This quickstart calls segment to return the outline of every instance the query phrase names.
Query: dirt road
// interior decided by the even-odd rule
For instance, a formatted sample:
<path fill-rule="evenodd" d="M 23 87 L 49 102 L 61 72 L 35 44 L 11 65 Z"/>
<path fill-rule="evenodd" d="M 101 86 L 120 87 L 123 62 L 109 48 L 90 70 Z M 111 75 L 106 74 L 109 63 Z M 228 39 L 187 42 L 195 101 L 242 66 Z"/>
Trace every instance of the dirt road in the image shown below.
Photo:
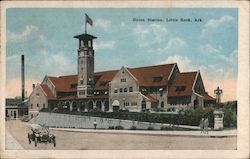
<path fill-rule="evenodd" d="M 236 137 L 217 138 L 201 137 L 189 137 L 167 136 L 144 135 L 126 134 L 113 134 L 91 133 L 74 132 L 58 131 L 52 131 L 56 136 L 57 146 L 55 147 L 51 144 L 39 143 L 37 147 L 34 146 L 34 141 L 30 144 L 28 143 L 27 134 L 30 130 L 30 128 L 27 124 L 20 121 L 6 121 L 6 127 L 8 131 L 24 149 L 47 150 L 49 149 L 54 150 L 202 150 L 225 149 L 236 149 L 237 139 Z"/>

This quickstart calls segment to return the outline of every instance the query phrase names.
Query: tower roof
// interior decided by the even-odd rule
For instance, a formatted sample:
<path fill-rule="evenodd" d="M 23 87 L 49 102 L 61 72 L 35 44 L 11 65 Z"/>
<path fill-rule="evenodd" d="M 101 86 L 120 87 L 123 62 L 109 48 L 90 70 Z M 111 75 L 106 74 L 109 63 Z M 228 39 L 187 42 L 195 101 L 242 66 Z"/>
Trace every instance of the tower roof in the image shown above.
<path fill-rule="evenodd" d="M 73 37 L 75 38 L 83 40 L 88 40 L 86 41 L 91 40 L 98 38 L 94 36 L 89 34 L 80 34 L 82 35 L 77 35 Z"/>

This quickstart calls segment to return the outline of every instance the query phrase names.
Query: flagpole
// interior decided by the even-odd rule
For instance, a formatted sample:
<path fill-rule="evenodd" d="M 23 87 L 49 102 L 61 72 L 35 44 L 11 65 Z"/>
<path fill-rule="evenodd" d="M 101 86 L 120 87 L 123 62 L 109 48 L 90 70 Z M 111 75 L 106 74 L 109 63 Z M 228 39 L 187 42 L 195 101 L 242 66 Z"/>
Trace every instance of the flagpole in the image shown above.
<path fill-rule="evenodd" d="M 86 14 L 85 16 L 85 34 L 87 34 L 87 26 L 86 23 L 87 25 L 86 18 Z"/>

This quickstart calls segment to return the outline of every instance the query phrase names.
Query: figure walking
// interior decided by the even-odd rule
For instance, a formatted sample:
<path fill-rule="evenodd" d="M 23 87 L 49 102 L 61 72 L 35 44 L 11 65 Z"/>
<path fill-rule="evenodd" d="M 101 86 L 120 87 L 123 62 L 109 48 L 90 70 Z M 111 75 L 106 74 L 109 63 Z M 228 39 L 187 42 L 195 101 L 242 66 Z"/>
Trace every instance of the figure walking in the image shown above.
<path fill-rule="evenodd" d="M 207 117 L 204 122 L 204 125 L 205 133 L 209 134 L 208 133 L 208 131 L 209 121 Z"/>
<path fill-rule="evenodd" d="M 202 134 L 204 131 L 204 118 L 202 118 L 200 122 L 200 128 Z"/>
<path fill-rule="evenodd" d="M 97 124 L 96 119 L 94 119 L 94 124 L 93 122 L 94 128 L 95 130 L 97 126 Z"/>

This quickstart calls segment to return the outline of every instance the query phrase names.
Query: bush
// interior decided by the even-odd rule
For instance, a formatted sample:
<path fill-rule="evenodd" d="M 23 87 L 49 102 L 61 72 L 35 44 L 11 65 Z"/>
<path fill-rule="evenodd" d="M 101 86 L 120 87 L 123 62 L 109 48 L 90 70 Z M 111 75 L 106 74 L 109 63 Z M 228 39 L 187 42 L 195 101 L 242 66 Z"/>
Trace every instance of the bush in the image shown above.
<path fill-rule="evenodd" d="M 154 127 L 150 126 L 146 129 L 150 130 L 154 130 Z"/>
<path fill-rule="evenodd" d="M 130 130 L 136 130 L 137 129 L 136 126 L 132 126 L 131 125 Z"/>
<path fill-rule="evenodd" d="M 115 129 L 122 130 L 124 129 L 123 126 L 116 126 Z"/>
<path fill-rule="evenodd" d="M 109 126 L 109 129 L 115 129 L 115 127 L 113 126 Z"/>

